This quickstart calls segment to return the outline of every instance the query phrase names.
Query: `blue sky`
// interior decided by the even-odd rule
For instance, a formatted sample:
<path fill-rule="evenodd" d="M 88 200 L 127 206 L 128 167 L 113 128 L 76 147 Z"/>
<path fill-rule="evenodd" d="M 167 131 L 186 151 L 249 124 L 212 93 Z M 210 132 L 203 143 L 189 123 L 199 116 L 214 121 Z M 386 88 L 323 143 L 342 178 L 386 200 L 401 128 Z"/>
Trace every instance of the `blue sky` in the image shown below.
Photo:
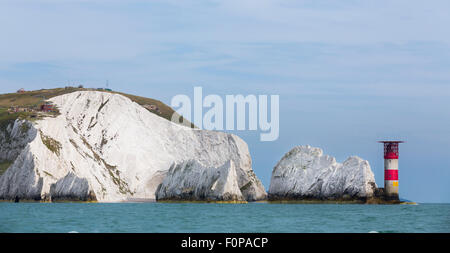
<path fill-rule="evenodd" d="M 379 186 L 383 185 L 382 146 L 375 142 L 380 139 L 399 138 L 408 141 L 400 147 L 400 197 L 422 202 L 450 202 L 450 34 L 448 30 L 450 1 L 280 1 L 265 0 L 191 1 L 141 1 L 67 0 L 0 0 L 0 93 L 12 92 L 21 87 L 28 89 L 49 88 L 81 83 L 88 87 L 103 86 L 108 78 L 111 89 L 159 99 L 167 103 L 177 94 L 193 95 L 193 86 L 203 86 L 203 94 L 280 94 L 280 137 L 278 141 L 261 143 L 257 132 L 235 132 L 249 143 L 256 173 L 268 188 L 272 169 L 282 155 L 296 145 L 310 145 L 320 147 L 341 162 L 351 155 L 357 155 L 369 161 Z"/>

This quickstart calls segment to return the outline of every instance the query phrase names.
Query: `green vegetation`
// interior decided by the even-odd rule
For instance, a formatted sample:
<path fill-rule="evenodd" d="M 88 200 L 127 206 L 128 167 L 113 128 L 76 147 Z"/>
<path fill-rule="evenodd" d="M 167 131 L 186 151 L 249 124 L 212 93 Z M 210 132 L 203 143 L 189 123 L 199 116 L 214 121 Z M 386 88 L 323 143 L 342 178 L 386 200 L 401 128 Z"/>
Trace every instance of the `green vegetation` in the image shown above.
<path fill-rule="evenodd" d="M 19 117 L 33 120 L 32 116 L 36 113 L 24 112 L 9 114 L 7 110 L 13 106 L 24 108 L 30 108 L 38 109 L 47 100 L 54 97 L 78 91 L 99 91 L 96 89 L 79 88 L 71 87 L 65 87 L 67 88 L 44 89 L 33 91 L 29 91 L 22 93 L 18 93 L 0 94 L 0 128 L 4 123 L 4 121 L 12 122 Z M 173 109 L 162 102 L 158 100 L 113 91 L 105 90 L 100 91 L 105 92 L 122 95 L 130 99 L 140 105 L 154 105 L 160 108 L 158 112 L 149 109 L 149 111 L 168 120 L 171 120 L 173 114 L 176 113 Z M 107 101 L 100 106 L 99 111 L 105 106 L 108 101 Z M 192 123 L 191 127 L 195 127 Z M 52 115 L 52 112 L 48 114 Z M 53 113 L 57 115 L 59 113 Z"/>
<path fill-rule="evenodd" d="M 12 162 L 10 161 L 0 161 L 0 177 L 12 164 Z"/>
<path fill-rule="evenodd" d="M 250 181 L 239 189 L 242 191 L 246 191 L 252 184 L 252 182 Z"/>
<path fill-rule="evenodd" d="M 96 123 L 92 125 L 93 120 L 94 122 L 95 117 L 91 117 L 91 119 L 88 126 L 88 130 L 89 130 L 94 127 L 97 123 L 96 121 Z"/>
<path fill-rule="evenodd" d="M 27 112 L 21 112 L 13 114 L 9 114 L 6 110 L 1 110 L 4 108 L 0 108 L 0 129 L 1 131 L 5 131 L 10 124 L 14 123 L 15 120 L 19 118 L 21 119 L 25 119 L 31 116 L 31 113 Z"/>
<path fill-rule="evenodd" d="M 33 121 L 41 118 L 46 115 L 38 115 L 34 112 L 25 112 L 9 113 L 7 109 L 11 107 L 15 107 L 38 110 L 43 103 L 44 105 L 44 101 L 55 96 L 61 95 L 79 90 L 74 88 L 72 89 L 59 88 L 61 89 L 43 90 L 33 91 L 21 93 L 0 94 L 0 130 L 5 130 L 7 126 L 14 122 L 17 118 Z M 57 115 L 58 111 L 54 113 L 45 113 L 48 115 Z"/>
<path fill-rule="evenodd" d="M 105 105 L 109 102 L 109 98 L 108 100 L 101 104 L 101 105 L 98 110 L 99 113 Z"/>
<path fill-rule="evenodd" d="M 66 94 L 71 93 L 77 91 L 84 90 L 86 89 L 75 88 L 69 87 L 67 88 L 43 89 L 34 91 L 30 91 L 23 93 L 14 93 L 4 94 L 0 95 L 0 107 L 7 108 L 11 106 L 31 107 L 40 105 L 46 100 L 57 96 Z"/>
<path fill-rule="evenodd" d="M 46 171 L 43 171 L 45 175 L 46 174 L 48 176 L 49 176 L 56 179 L 52 174 Z"/>
<path fill-rule="evenodd" d="M 27 112 L 22 112 L 15 114 L 9 114 L 7 111 L 6 113 L 1 110 L 0 111 L 0 132 L 3 132 L 5 137 L 4 141 L 10 143 L 11 139 L 10 133 L 6 131 L 9 125 L 10 125 L 14 124 L 15 120 L 19 118 L 22 119 L 28 118 L 30 114 Z M 21 128 L 22 133 L 29 130 L 29 126 L 27 125 L 22 125 Z"/>
<path fill-rule="evenodd" d="M 78 151 L 79 148 L 75 141 L 73 139 L 69 139 L 69 141 Z"/>
<path fill-rule="evenodd" d="M 22 124 L 20 127 L 22 135 L 23 134 L 27 133 L 30 129 L 31 128 L 29 124 Z"/>
<path fill-rule="evenodd" d="M 119 94 L 124 96 L 128 98 L 134 102 L 142 106 L 145 105 L 156 105 L 159 109 L 160 114 L 156 112 L 148 109 L 147 110 L 153 113 L 170 121 L 171 121 L 173 114 L 176 113 L 174 114 L 178 116 L 180 115 L 173 110 L 173 109 L 162 102 L 158 100 L 127 94 L 119 92 L 115 92 L 113 91 L 109 93 Z M 192 122 L 190 127 L 195 128 L 195 126 Z M 185 119 L 181 117 L 184 121 Z M 110 91 L 105 91 L 108 92 Z"/>
<path fill-rule="evenodd" d="M 60 151 L 62 148 L 62 144 L 57 141 L 51 138 L 52 137 L 45 136 L 41 131 L 40 133 L 42 141 L 47 148 L 58 156 L 60 155 Z"/>

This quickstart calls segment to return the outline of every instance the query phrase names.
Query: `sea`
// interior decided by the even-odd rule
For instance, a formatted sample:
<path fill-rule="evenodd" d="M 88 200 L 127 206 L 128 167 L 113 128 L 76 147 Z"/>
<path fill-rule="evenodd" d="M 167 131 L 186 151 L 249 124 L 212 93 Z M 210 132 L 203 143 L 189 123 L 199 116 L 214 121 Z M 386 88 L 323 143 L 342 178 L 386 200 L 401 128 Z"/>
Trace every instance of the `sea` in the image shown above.
<path fill-rule="evenodd" d="M 183 203 L 18 203 L 0 202 L 0 233 L 7 233 L 406 233 L 431 233 L 450 233 L 450 204 L 385 205 L 339 204 L 283 204 L 261 203 L 235 204 Z"/>

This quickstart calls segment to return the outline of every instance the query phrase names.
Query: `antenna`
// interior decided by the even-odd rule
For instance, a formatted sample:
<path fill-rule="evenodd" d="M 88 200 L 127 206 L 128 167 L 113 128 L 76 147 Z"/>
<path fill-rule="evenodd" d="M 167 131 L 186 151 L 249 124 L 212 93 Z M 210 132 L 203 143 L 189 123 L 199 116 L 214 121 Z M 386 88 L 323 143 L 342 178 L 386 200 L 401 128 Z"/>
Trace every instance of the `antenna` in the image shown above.
<path fill-rule="evenodd" d="M 106 88 L 109 88 L 109 80 L 106 80 Z"/>

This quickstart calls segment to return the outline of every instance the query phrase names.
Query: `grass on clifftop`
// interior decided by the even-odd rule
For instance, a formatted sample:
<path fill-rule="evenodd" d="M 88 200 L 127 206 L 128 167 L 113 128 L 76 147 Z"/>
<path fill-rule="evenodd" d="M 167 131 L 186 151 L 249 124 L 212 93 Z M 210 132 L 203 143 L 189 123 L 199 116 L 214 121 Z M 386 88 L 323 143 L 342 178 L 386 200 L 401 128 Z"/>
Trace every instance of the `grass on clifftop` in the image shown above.
<path fill-rule="evenodd" d="M 174 111 L 171 107 L 158 100 L 127 94 L 119 92 L 114 92 L 114 91 L 110 93 L 120 94 L 128 98 L 134 102 L 140 105 L 144 105 L 146 104 L 151 105 L 151 104 L 155 105 L 159 108 L 160 112 L 160 113 L 149 110 L 151 112 L 170 121 L 171 121 L 172 116 L 173 114 L 180 115 Z M 194 128 L 194 124 L 191 123 L 191 127 Z"/>
<path fill-rule="evenodd" d="M 30 113 L 20 113 L 8 114 L 7 109 L 12 106 L 32 108 L 31 107 L 39 108 L 44 102 L 44 101 L 54 97 L 78 91 L 96 91 L 96 89 L 65 87 L 67 88 L 44 89 L 32 91 L 28 91 L 23 93 L 18 93 L 0 94 L 0 127 L 3 125 L 7 125 L 11 122 L 20 117 L 29 119 Z M 151 112 L 170 121 L 172 116 L 176 112 L 169 106 L 158 100 L 112 91 L 100 91 L 102 92 L 106 92 L 123 95 L 140 105 L 155 105 L 159 108 L 159 112 L 148 110 Z M 195 127 L 192 123 L 191 127 Z"/>

